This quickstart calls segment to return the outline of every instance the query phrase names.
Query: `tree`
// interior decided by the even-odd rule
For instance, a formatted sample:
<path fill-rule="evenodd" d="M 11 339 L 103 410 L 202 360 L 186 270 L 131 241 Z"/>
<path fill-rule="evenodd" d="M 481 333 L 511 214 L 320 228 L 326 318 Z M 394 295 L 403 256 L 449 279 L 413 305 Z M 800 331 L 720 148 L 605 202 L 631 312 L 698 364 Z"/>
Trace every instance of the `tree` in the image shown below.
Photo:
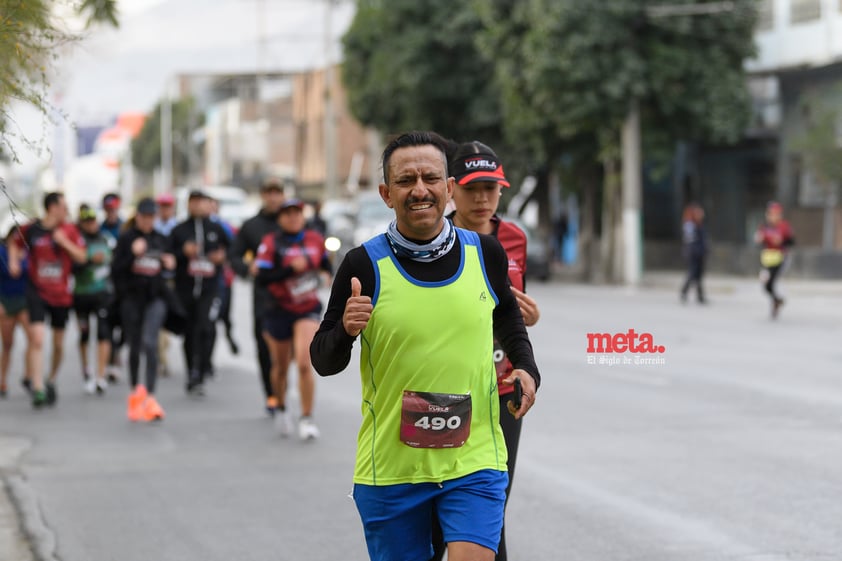
<path fill-rule="evenodd" d="M 839 100 L 842 96 L 842 89 L 838 88 L 830 94 L 830 101 L 825 101 L 818 95 L 808 96 L 802 104 L 802 114 L 806 116 L 806 128 L 803 133 L 794 139 L 791 148 L 802 155 L 805 167 L 823 191 L 825 206 L 823 221 L 823 240 L 822 244 L 825 249 L 833 249 L 834 240 L 834 211 L 839 195 L 839 188 L 842 183 L 842 113 L 836 108 Z"/>
<path fill-rule="evenodd" d="M 195 101 L 191 98 L 183 98 L 173 102 L 171 107 L 172 123 L 172 146 L 173 180 L 175 184 L 183 183 L 188 180 L 192 171 L 191 165 L 199 160 L 199 147 L 193 141 L 193 132 L 203 124 L 203 117 L 195 115 Z M 161 164 L 161 112 L 162 106 L 159 102 L 138 135 L 131 143 L 132 162 L 136 168 L 142 172 L 152 174 Z"/>
<path fill-rule="evenodd" d="M 0 0 L 0 147 L 13 159 L 17 158 L 14 146 L 10 142 L 12 136 L 28 144 L 33 144 L 17 128 L 15 121 L 9 110 L 10 102 L 19 101 L 33 105 L 46 116 L 50 114 L 51 108 L 47 95 L 51 65 L 56 59 L 58 47 L 80 39 L 79 35 L 66 30 L 64 24 L 54 11 L 55 3 L 47 0 Z M 87 18 L 88 28 L 99 21 L 114 26 L 118 25 L 116 0 L 81 0 L 75 7 L 77 15 Z"/>
<path fill-rule="evenodd" d="M 485 53 L 495 52 L 507 135 L 543 143 L 551 163 L 557 150 L 576 153 L 586 162 L 602 162 L 607 190 L 619 166 L 620 130 L 632 107 L 640 107 L 644 132 L 645 152 L 650 160 L 671 152 L 676 140 L 718 143 L 737 141 L 751 116 L 743 62 L 754 53 L 753 32 L 756 15 L 755 0 L 738 0 L 724 5 L 720 11 L 710 9 L 712 3 L 689 0 L 673 2 L 676 14 L 665 18 L 662 1 L 614 0 L 607 2 L 581 2 L 574 0 L 475 0 L 485 28 L 479 39 Z M 617 199 L 609 195 L 603 199 L 609 203 Z M 618 216 L 618 212 L 606 212 L 606 216 Z"/>
<path fill-rule="evenodd" d="M 494 59 L 482 56 L 474 43 L 474 38 L 481 29 L 481 22 L 469 4 L 450 0 L 429 0 L 425 2 L 414 0 L 360 0 L 351 27 L 343 37 L 344 53 L 342 76 L 348 95 L 350 110 L 359 121 L 389 135 L 409 130 L 434 130 L 457 141 L 479 140 L 496 147 L 502 140 L 499 95 L 493 79 Z"/>

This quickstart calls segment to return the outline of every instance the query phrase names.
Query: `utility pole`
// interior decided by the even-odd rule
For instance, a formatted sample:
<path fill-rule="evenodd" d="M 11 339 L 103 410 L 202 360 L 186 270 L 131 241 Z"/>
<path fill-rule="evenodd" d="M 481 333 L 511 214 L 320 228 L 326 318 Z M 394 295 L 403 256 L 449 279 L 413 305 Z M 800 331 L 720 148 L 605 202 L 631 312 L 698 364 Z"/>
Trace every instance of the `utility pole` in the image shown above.
<path fill-rule="evenodd" d="M 642 233 L 641 229 L 642 173 L 642 160 L 640 114 L 638 101 L 633 101 L 622 128 L 622 194 L 623 212 L 622 217 L 624 248 L 623 255 L 623 277 L 625 284 L 635 286 L 640 283 L 642 275 Z"/>
<path fill-rule="evenodd" d="M 631 104 L 622 128 L 622 153 L 623 247 L 623 279 L 626 285 L 638 286 L 642 277 L 642 212 L 641 208 L 642 198 L 642 159 L 640 109 L 638 100 L 633 100 Z M 682 16 L 699 16 L 733 12 L 736 8 L 733 1 L 713 1 L 699 4 L 664 4 L 650 5 L 645 8 L 645 15 L 654 19 Z"/>
<path fill-rule="evenodd" d="M 338 194 L 336 134 L 335 112 L 334 107 L 333 60 L 332 53 L 333 49 L 332 22 L 333 8 L 337 0 L 325 0 L 324 47 L 325 68 L 324 73 L 324 144 L 325 166 L 325 180 L 324 199 L 336 198 Z"/>
<path fill-rule="evenodd" d="M 172 154 L 172 104 L 171 95 L 170 78 L 168 77 L 165 83 L 164 94 L 161 105 L 161 124 L 160 128 L 161 134 L 161 193 L 168 193 L 172 190 L 173 177 Z"/>

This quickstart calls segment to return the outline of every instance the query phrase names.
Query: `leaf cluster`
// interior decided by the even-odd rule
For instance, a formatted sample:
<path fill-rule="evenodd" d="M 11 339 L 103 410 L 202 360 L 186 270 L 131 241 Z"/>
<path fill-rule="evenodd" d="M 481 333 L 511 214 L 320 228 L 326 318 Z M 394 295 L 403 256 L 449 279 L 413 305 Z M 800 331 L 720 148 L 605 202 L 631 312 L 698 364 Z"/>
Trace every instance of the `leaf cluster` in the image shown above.
<path fill-rule="evenodd" d="M 748 122 L 750 104 L 742 62 L 754 53 L 753 31 L 758 11 L 754 0 L 734 0 L 729 11 L 660 17 L 652 10 L 665 2 L 652 0 L 473 0 L 469 2 L 396 0 L 363 0 L 344 40 L 345 54 L 344 77 L 352 111 L 362 122 L 388 132 L 417 128 L 432 128 L 457 138 L 487 138 L 494 143 L 504 133 L 509 146 L 529 151 L 533 160 L 550 161 L 562 154 L 574 154 L 593 161 L 616 153 L 620 128 L 633 101 L 640 105 L 648 151 L 668 148 L 677 140 L 717 143 L 737 141 Z M 703 5 L 701 0 L 672 0 L 671 4 Z"/>
<path fill-rule="evenodd" d="M 0 146 L 16 160 L 16 154 L 10 139 L 15 138 L 28 143 L 22 132 L 17 129 L 15 121 L 9 110 L 10 104 L 16 100 L 33 106 L 46 116 L 51 117 L 52 108 L 47 95 L 51 66 L 57 58 L 59 48 L 78 40 L 78 35 L 66 30 L 55 12 L 56 3 L 49 0 L 0 0 L 0 135 Z M 86 15 L 89 26 L 96 22 L 103 22 L 117 26 L 117 0 L 82 0 L 75 8 L 80 15 Z"/>

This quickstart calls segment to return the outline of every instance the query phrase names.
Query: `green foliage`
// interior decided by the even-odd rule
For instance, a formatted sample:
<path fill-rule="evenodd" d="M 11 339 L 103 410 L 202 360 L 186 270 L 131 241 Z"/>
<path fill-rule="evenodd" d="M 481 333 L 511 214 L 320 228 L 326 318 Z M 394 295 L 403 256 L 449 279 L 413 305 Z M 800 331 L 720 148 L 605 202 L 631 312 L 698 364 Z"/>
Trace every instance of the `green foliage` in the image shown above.
<path fill-rule="evenodd" d="M 65 30 L 53 11 L 55 3 L 48 0 L 0 0 L 0 135 L 0 146 L 13 160 L 17 157 L 10 138 L 14 137 L 29 145 L 34 144 L 20 132 L 8 108 L 11 102 L 20 100 L 33 106 L 49 117 L 52 109 L 47 96 L 51 66 L 57 56 L 57 50 L 62 46 L 78 40 L 78 36 Z M 75 7 L 80 15 L 87 15 L 89 25 L 99 21 L 117 26 L 116 0 L 84 0 Z"/>
<path fill-rule="evenodd" d="M 792 149 L 802 154 L 806 167 L 824 189 L 829 191 L 835 187 L 842 185 L 842 112 L 835 108 L 839 105 L 832 103 L 822 103 L 816 98 L 808 98 L 803 105 L 803 112 L 809 115 L 806 129 L 800 136 L 796 137 L 791 145 Z"/>
<path fill-rule="evenodd" d="M 192 140 L 192 132 L 203 125 L 204 117 L 195 114 L 195 101 L 191 98 L 184 98 L 173 102 L 171 107 L 172 139 L 173 153 L 172 157 L 173 167 L 173 177 L 176 182 L 181 178 L 188 177 L 192 151 L 193 160 L 198 161 L 199 157 L 198 148 Z M 151 174 L 161 163 L 161 102 L 155 108 L 153 113 L 147 118 L 141 131 L 131 144 L 132 162 L 138 170 Z"/>
<path fill-rule="evenodd" d="M 619 142 L 619 130 L 633 99 L 642 107 L 643 129 L 657 132 L 647 137 L 651 145 L 668 146 L 677 139 L 715 143 L 737 141 L 747 124 L 750 113 L 742 61 L 754 53 L 752 34 L 756 16 L 754 0 L 736 0 L 733 11 L 703 15 L 656 17 L 647 8 L 664 3 L 635 0 L 612 0 L 604 2 L 582 2 L 575 0 L 476 0 L 485 27 L 478 40 L 486 55 L 495 54 L 508 134 L 522 137 L 531 131 L 543 130 L 542 143 L 555 137 L 555 144 L 589 142 Z"/>
<path fill-rule="evenodd" d="M 469 4 L 450 0 L 404 0 L 374 1 L 360 1 L 352 24 L 343 39 L 344 49 L 343 77 L 352 113 L 363 123 L 389 134 L 410 130 L 435 130 L 448 137 L 461 141 L 480 139 L 493 145 L 501 138 L 501 116 L 498 91 L 494 83 L 494 60 L 481 55 L 474 44 L 474 38 L 481 29 L 481 22 Z"/>

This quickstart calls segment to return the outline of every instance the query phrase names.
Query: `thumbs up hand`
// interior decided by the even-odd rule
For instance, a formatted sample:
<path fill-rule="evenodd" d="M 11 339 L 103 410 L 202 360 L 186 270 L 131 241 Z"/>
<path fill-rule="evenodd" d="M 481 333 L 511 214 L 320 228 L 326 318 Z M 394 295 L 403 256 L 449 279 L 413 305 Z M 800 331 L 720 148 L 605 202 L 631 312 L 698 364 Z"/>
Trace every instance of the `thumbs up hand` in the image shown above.
<path fill-rule="evenodd" d="M 361 296 L 361 283 L 357 277 L 352 277 L 351 282 L 351 295 L 346 302 L 345 309 L 343 315 L 343 326 L 346 332 L 351 336 L 356 337 L 367 325 L 373 308 L 370 296 Z"/>

